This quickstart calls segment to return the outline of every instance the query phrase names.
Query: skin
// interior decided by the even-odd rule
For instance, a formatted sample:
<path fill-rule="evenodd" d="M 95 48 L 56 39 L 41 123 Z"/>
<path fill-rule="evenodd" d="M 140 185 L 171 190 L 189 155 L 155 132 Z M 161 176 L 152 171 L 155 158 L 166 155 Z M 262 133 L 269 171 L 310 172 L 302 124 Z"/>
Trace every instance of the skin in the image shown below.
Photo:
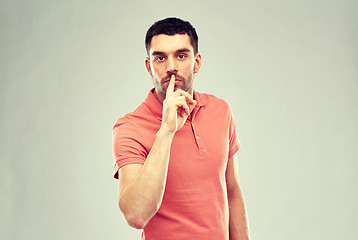
<path fill-rule="evenodd" d="M 151 76 L 155 89 L 154 94 L 161 103 L 164 100 L 171 75 L 175 75 L 175 86 L 174 90 L 180 89 L 189 93 L 192 97 L 193 93 L 193 82 L 195 73 L 199 72 L 202 62 L 200 53 L 194 53 L 193 47 L 191 45 L 189 37 L 187 34 L 177 34 L 172 36 L 161 34 L 153 37 L 151 43 L 151 47 L 149 53 L 149 57 L 146 58 L 145 63 L 148 72 Z"/>
<path fill-rule="evenodd" d="M 189 37 L 185 34 L 178 34 L 171 36 L 161 34 L 153 37 L 149 56 L 145 61 L 146 68 L 151 76 L 155 87 L 154 94 L 159 101 L 163 103 L 162 124 L 157 134 L 151 150 L 144 164 L 131 164 L 124 166 L 120 169 L 119 192 L 118 205 L 129 225 L 139 229 L 143 228 L 156 213 L 161 205 L 165 189 L 170 152 L 170 147 L 176 131 L 182 128 L 185 122 L 190 115 L 197 102 L 193 98 L 193 83 L 194 75 L 200 70 L 201 64 L 201 57 L 200 53 L 194 53 L 193 47 L 191 46 Z M 229 211 L 229 231 L 230 239 L 249 239 L 249 235 L 247 219 L 244 201 L 238 178 L 236 154 L 228 159 L 228 163 L 226 171 L 226 182 L 228 191 Z"/>

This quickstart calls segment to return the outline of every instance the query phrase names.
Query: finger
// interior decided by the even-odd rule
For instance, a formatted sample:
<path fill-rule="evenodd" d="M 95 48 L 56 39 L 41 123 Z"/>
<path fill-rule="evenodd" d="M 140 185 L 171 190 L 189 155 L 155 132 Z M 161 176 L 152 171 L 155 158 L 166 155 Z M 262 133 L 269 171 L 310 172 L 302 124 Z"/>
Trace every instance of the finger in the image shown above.
<path fill-rule="evenodd" d="M 195 107 L 197 103 L 196 100 L 193 100 L 193 103 L 188 103 L 188 104 L 190 111 L 191 112 Z"/>
<path fill-rule="evenodd" d="M 187 115 L 189 115 L 191 110 L 190 109 L 184 96 L 181 96 L 174 99 L 174 100 L 178 110 L 181 108 L 182 108 Z"/>
<path fill-rule="evenodd" d="M 179 113 L 180 117 L 184 118 L 186 113 L 185 114 L 185 110 L 183 108 L 179 108 Z"/>
<path fill-rule="evenodd" d="M 193 99 L 192 94 L 191 96 L 188 92 L 181 90 L 183 89 L 179 89 L 173 93 L 179 96 L 183 96 L 188 100 L 186 101 L 190 104 L 196 104 L 196 101 Z"/>
<path fill-rule="evenodd" d="M 167 88 L 166 94 L 167 96 L 171 96 L 174 92 L 175 82 L 175 75 L 173 75 L 175 74 L 171 75 L 171 78 Z"/>

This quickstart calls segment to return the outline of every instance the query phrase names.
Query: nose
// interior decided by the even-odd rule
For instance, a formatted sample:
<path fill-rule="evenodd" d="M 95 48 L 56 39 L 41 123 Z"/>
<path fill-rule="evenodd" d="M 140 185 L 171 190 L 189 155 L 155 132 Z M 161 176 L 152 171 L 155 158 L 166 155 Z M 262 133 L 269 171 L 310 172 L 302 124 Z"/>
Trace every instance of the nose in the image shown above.
<path fill-rule="evenodd" d="M 177 73 L 178 71 L 177 63 L 176 63 L 175 59 L 168 59 L 167 72 L 168 74 L 173 73 Z"/>

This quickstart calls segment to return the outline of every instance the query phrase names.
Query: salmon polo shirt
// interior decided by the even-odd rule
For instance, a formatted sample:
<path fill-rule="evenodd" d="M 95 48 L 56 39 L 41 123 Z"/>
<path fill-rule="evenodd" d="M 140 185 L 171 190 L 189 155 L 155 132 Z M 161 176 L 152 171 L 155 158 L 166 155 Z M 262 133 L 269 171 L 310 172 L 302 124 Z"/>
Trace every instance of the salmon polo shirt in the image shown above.
<path fill-rule="evenodd" d="M 228 240 L 228 230 L 229 214 L 225 173 L 228 159 L 239 150 L 240 143 L 236 133 L 235 125 L 229 105 L 223 100 L 211 95 L 194 92 L 194 98 L 197 102 L 192 114 L 192 120 L 188 118 L 183 127 L 175 133 L 171 147 L 166 186 L 161 206 L 157 212 L 143 229 L 142 239 L 151 240 L 181 240 L 185 239 Z M 161 125 L 162 111 L 162 104 L 155 97 L 152 89 L 144 101 L 132 112 L 117 120 L 113 130 L 114 177 L 118 179 L 118 169 L 128 164 L 144 164 Z"/>

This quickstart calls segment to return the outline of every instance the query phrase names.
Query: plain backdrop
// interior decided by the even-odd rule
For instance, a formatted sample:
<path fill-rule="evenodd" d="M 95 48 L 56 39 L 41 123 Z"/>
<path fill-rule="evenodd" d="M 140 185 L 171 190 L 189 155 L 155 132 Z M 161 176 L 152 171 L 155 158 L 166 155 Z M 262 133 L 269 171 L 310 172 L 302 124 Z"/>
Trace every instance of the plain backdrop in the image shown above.
<path fill-rule="evenodd" d="M 66 239 L 119 239 L 123 240 L 140 239 L 141 231 L 128 227 L 117 206 L 117 182 L 112 175 L 112 128 L 117 118 L 133 110 L 145 97 L 153 85 L 144 65 L 146 54 L 144 46 L 145 31 L 156 21 L 169 16 L 176 16 L 190 21 L 197 30 L 199 37 L 199 49 L 203 58 L 202 70 L 195 77 L 195 90 L 213 94 L 226 100 L 232 107 L 242 145 L 239 154 L 239 175 L 247 203 L 252 239 L 312 240 L 355 239 L 358 234 L 358 162 L 358 1 L 350 0 L 194 1 L 140 1 L 20 0 L 0 1 L 0 239 L 12 240 L 33 239 L 61 240 Z"/>

